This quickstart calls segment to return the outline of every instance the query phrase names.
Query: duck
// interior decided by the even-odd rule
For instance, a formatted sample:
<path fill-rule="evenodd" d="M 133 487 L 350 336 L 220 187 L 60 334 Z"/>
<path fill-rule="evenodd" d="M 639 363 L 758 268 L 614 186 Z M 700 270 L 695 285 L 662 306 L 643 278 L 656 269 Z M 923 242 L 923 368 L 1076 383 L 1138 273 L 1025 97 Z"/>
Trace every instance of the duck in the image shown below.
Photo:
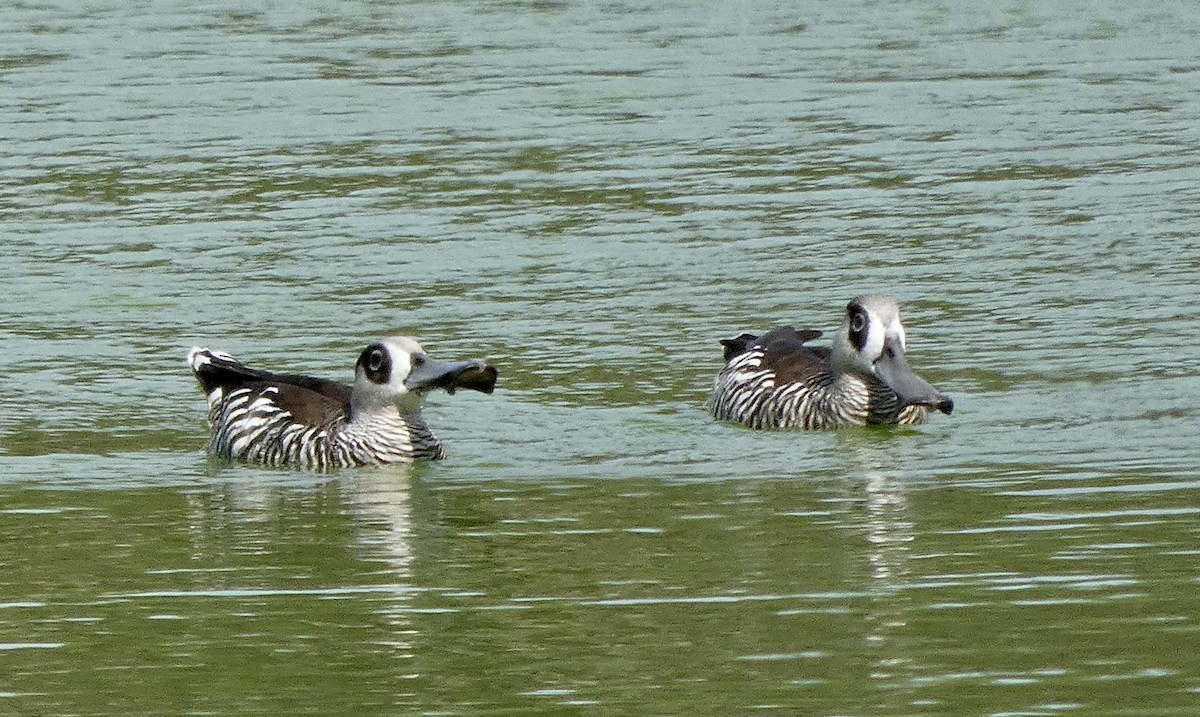
<path fill-rule="evenodd" d="M 216 456 L 254 464 L 317 470 L 435 460 L 446 457 L 443 444 L 427 425 L 420 411 L 427 393 L 440 388 L 451 394 L 461 388 L 492 394 L 497 381 L 498 369 L 481 360 L 439 361 L 427 355 L 420 343 L 411 337 L 393 336 L 369 344 L 358 357 L 353 385 L 304 375 L 279 374 L 246 366 L 226 352 L 193 346 L 186 359 L 207 401 L 210 432 L 208 451 Z"/>
<path fill-rule="evenodd" d="M 954 401 L 916 374 L 906 362 L 906 335 L 897 303 L 886 295 L 861 295 L 848 302 L 841 326 L 828 347 L 806 345 L 822 336 L 822 331 L 780 325 L 760 336 L 748 333 L 722 340 L 725 364 L 716 377 L 708 403 L 709 412 L 717 419 L 741 423 L 756 429 L 820 430 L 884 424 L 912 425 L 926 423 L 933 409 L 951 415 Z"/>

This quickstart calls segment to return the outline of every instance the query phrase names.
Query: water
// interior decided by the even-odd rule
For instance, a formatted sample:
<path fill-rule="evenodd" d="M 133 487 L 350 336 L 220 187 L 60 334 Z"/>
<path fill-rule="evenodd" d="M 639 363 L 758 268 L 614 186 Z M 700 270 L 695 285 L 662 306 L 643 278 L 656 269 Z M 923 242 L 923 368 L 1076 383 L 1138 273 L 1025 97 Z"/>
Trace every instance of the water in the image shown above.
<path fill-rule="evenodd" d="M 1200 268 L 1200 67 L 1194 52 L 1200 13 L 1187 4 L 1027 3 L 579 4 L 488 3 L 308 4 L 299 9 L 25 4 L 6 9 L 0 64 L 0 214 L 6 306 L 0 322 L 0 712 L 19 714 L 338 714 L 1193 715 L 1197 701 L 1197 381 L 1195 279 Z M 497 393 L 433 397 L 427 413 L 451 454 L 438 464 L 322 476 L 228 465 L 204 457 L 204 404 L 182 361 L 193 343 L 225 348 L 257 365 L 347 379 L 362 345 L 394 332 L 417 334 L 435 357 L 487 357 L 502 370 Z M 762 434 L 710 421 L 702 406 L 720 361 L 718 338 L 783 322 L 831 331 L 850 296 L 887 291 L 904 302 L 912 365 L 956 400 L 956 412 L 919 429 Z"/>

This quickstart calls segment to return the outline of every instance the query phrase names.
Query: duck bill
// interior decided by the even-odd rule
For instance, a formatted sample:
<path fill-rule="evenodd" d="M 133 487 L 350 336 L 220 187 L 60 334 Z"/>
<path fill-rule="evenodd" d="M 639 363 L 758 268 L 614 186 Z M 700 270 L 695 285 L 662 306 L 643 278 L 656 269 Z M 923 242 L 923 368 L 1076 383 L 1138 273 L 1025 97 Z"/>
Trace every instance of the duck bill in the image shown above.
<path fill-rule="evenodd" d="M 902 406 L 921 405 L 934 408 L 948 415 L 953 411 L 953 402 L 951 398 L 941 393 L 912 370 L 907 363 L 903 346 L 897 337 L 888 336 L 885 341 L 883 354 L 875 364 L 875 374 L 895 392 L 900 399 Z"/>
<path fill-rule="evenodd" d="M 421 392 L 441 388 L 452 394 L 459 388 L 474 390 L 489 394 L 494 390 L 498 374 L 495 368 L 481 361 L 443 362 L 426 357 L 425 362 L 413 367 L 405 383 L 409 390 Z"/>

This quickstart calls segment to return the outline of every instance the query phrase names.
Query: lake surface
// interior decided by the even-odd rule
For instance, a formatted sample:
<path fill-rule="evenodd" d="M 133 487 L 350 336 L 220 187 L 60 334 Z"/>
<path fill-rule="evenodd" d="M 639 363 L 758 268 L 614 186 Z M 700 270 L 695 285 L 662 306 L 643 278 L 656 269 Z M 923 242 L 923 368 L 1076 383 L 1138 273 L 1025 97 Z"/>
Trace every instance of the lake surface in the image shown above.
<path fill-rule="evenodd" d="M 258 12 L 230 5 L 20 3 L 5 9 L 0 57 L 0 275 L 5 303 L 0 322 L 0 714 L 830 715 L 1195 715 L 1200 704 L 1200 351 L 1200 55 L 1200 5 L 1097 2 L 579 3 L 551 2 L 308 3 Z M 256 366 L 347 379 L 363 345 L 394 332 L 417 335 L 437 358 L 487 357 L 502 373 L 496 394 L 433 395 L 425 412 L 450 452 L 437 464 L 321 475 L 238 466 L 205 457 L 205 404 L 182 359 L 194 343 L 227 349 Z M 832 332 L 851 296 L 880 291 L 904 303 L 911 364 L 956 400 L 956 412 L 917 429 L 763 434 L 710 420 L 703 405 L 722 358 L 717 339 L 786 322 Z"/>

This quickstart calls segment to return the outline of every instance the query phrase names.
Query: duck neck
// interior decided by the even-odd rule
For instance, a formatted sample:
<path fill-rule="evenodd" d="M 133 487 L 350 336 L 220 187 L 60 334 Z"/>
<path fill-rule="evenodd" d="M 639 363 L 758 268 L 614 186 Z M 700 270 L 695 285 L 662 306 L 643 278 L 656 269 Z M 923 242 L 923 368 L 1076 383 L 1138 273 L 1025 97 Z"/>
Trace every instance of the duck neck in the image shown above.
<path fill-rule="evenodd" d="M 362 410 L 354 410 L 340 435 L 344 444 L 366 463 L 381 463 L 410 460 L 415 458 L 432 459 L 441 457 L 443 452 L 440 440 L 428 427 L 421 414 L 419 405 L 410 407 L 389 404 Z"/>
<path fill-rule="evenodd" d="M 873 374 L 862 374 L 858 372 L 838 373 L 830 386 L 829 391 L 833 404 L 843 406 L 845 411 L 853 414 L 858 421 L 869 424 L 894 423 L 900 408 L 898 396 L 889 386 Z"/>

